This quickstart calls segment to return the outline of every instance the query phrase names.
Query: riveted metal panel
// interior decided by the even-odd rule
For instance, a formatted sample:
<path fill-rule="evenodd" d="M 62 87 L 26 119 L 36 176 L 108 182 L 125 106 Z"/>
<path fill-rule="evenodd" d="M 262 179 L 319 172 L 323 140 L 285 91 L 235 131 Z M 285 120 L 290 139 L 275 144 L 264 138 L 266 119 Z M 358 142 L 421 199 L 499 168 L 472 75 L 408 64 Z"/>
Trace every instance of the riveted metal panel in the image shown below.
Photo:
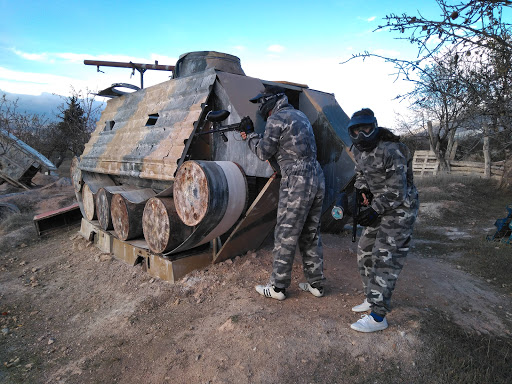
<path fill-rule="evenodd" d="M 135 178 L 158 180 L 172 182 L 179 161 L 183 154 L 186 142 L 193 132 L 216 77 L 215 70 L 209 70 L 201 74 L 180 79 L 175 79 L 129 94 L 109 100 L 93 134 L 82 155 L 79 167 L 83 171 Z M 152 122 L 150 117 L 159 114 Z"/>
<path fill-rule="evenodd" d="M 355 174 L 354 161 L 349 149 L 351 145 L 351 141 L 346 129 L 349 119 L 348 117 L 336 101 L 334 95 L 309 89 L 304 89 L 301 93 L 299 98 L 300 108 L 306 115 L 312 124 L 315 135 L 317 147 L 317 158 L 323 169 L 326 182 L 326 189 L 323 208 L 324 212 L 330 210 L 335 201 L 337 193 L 343 190 L 350 182 Z"/>

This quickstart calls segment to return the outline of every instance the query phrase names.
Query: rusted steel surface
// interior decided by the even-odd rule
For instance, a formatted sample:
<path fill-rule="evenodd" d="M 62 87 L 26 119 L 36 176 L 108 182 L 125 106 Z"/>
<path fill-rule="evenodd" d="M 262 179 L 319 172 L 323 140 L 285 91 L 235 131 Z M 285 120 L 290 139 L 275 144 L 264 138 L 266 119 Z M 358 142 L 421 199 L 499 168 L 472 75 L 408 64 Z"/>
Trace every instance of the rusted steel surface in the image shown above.
<path fill-rule="evenodd" d="M 83 207 L 86 217 L 90 221 L 95 220 L 97 216 L 96 213 L 96 196 L 91 190 L 88 184 L 84 184 L 86 185 L 82 188 L 81 196 L 82 194 L 82 199 Z"/>
<path fill-rule="evenodd" d="M 186 161 L 179 170 L 174 185 L 174 198 L 176 205 L 177 214 L 186 225 L 195 226 L 205 221 L 215 223 L 212 230 L 218 227 L 219 235 L 225 232 L 240 216 L 246 205 L 247 199 L 247 186 L 244 174 L 240 167 L 231 162 L 220 162 Z M 214 231 L 211 236 L 216 236 L 218 231 Z"/>
<path fill-rule="evenodd" d="M 55 171 L 56 167 L 43 155 L 6 130 L 0 129 L 0 178 L 18 187 L 21 185 L 25 188 L 30 185 L 33 177 L 38 171 L 43 170 Z"/>
<path fill-rule="evenodd" d="M 183 164 L 178 172 L 174 192 L 174 197 L 177 211 L 179 216 L 182 209 L 182 215 L 190 206 L 189 202 L 185 199 L 181 199 L 183 205 L 179 204 L 180 199 L 177 195 L 194 195 L 194 182 L 203 183 L 207 186 L 209 192 L 204 194 L 208 199 L 206 202 L 206 211 L 202 218 L 195 227 L 193 233 L 179 247 L 172 250 L 171 253 L 177 253 L 211 241 L 222 234 L 220 228 L 230 228 L 234 225 L 241 215 L 245 207 L 245 201 L 247 197 L 247 190 L 245 182 L 235 181 L 243 173 L 237 165 L 228 166 L 219 162 L 191 161 Z M 198 172 L 199 177 L 192 181 L 181 186 L 178 182 L 180 178 L 181 169 L 184 168 L 184 173 L 187 173 L 189 163 L 195 163 L 191 168 L 201 168 L 202 172 Z M 186 189 L 191 191 L 189 194 L 182 191 Z M 233 207 L 228 207 L 231 200 Z M 194 197 L 191 201 L 196 202 Z"/>
<path fill-rule="evenodd" d="M 84 60 L 84 64 L 87 65 L 101 66 L 116 67 L 128 68 L 143 69 L 159 70 L 168 71 L 173 71 L 175 67 L 172 65 L 163 65 L 157 63 L 153 64 L 133 63 L 105 61 L 88 60 Z"/>
<path fill-rule="evenodd" d="M 194 131 L 195 125 L 203 111 L 202 106 L 207 100 L 216 77 L 215 70 L 209 70 L 198 75 L 170 81 L 110 100 L 101 117 L 81 158 L 80 167 L 83 171 L 135 178 L 161 181 L 160 188 L 168 187 L 174 176 L 179 161 L 182 157 L 186 142 Z M 156 119 L 150 120 L 153 115 Z"/>
<path fill-rule="evenodd" d="M 218 161 L 214 163 L 221 168 L 226 179 L 227 185 L 227 196 L 228 194 L 226 210 L 223 215 L 215 226 L 215 227 L 200 244 L 204 243 L 220 236 L 229 230 L 236 222 L 247 207 L 248 199 L 248 187 L 246 178 L 242 168 L 237 164 L 233 162 L 223 161 Z M 219 192 L 217 191 L 212 191 L 211 194 Z"/>
<path fill-rule="evenodd" d="M 181 244 L 192 232 L 193 228 L 186 225 L 182 222 L 177 214 L 174 202 L 172 198 L 163 198 L 153 197 L 147 201 L 144 209 L 142 221 L 144 237 L 150 249 L 155 253 L 163 253 L 172 250 Z"/>
<path fill-rule="evenodd" d="M 275 225 L 277 217 L 277 208 L 279 196 L 279 190 L 280 178 L 272 176 L 247 211 L 244 217 L 240 221 L 214 257 L 213 262 L 216 263 L 223 261 L 235 255 L 239 255 L 251 250 L 259 248 L 262 243 L 272 230 Z"/>
<path fill-rule="evenodd" d="M 240 59 L 236 56 L 224 53 L 212 51 L 200 51 L 196 52 L 191 52 L 180 55 L 174 70 L 173 78 L 176 78 L 188 76 L 205 71 L 211 68 L 224 72 L 234 73 L 243 76 L 245 74 L 241 66 Z"/>
<path fill-rule="evenodd" d="M 317 157 L 319 162 L 322 167 L 326 181 L 326 189 L 323 208 L 324 212 L 330 211 L 335 200 L 337 193 L 348 186 L 354 175 L 354 161 L 349 149 L 351 145 L 351 140 L 345 127 L 347 126 L 349 118 L 337 103 L 334 95 L 309 89 L 305 89 L 300 93 L 299 101 L 300 108 L 306 115 L 312 124 L 317 145 Z"/>

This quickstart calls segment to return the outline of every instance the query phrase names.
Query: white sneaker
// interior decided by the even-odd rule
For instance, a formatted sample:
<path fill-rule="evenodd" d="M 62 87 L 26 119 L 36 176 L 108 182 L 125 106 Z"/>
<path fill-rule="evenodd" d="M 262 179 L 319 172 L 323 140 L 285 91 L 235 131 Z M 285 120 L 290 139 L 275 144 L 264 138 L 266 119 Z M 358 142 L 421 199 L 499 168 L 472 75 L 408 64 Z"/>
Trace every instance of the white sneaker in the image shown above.
<path fill-rule="evenodd" d="M 383 319 L 382 322 L 378 322 L 370 315 L 363 315 L 357 322 L 353 323 L 350 327 L 354 330 L 367 333 L 383 330 L 387 328 L 388 324 L 386 318 Z"/>
<path fill-rule="evenodd" d="M 299 283 L 299 285 L 300 289 L 304 291 L 308 291 L 313 295 L 316 297 L 322 297 L 324 294 L 324 289 L 323 287 L 317 288 L 312 287 L 309 283 Z"/>
<path fill-rule="evenodd" d="M 286 297 L 284 293 L 282 292 L 277 292 L 275 291 L 273 286 L 271 285 L 265 285 L 267 286 L 262 285 L 258 285 L 254 287 L 258 293 L 266 297 L 273 298 L 279 300 L 284 300 Z"/>
<path fill-rule="evenodd" d="M 370 310 L 371 308 L 371 304 L 365 299 L 363 303 L 355 306 L 350 309 L 354 312 L 365 312 Z"/>

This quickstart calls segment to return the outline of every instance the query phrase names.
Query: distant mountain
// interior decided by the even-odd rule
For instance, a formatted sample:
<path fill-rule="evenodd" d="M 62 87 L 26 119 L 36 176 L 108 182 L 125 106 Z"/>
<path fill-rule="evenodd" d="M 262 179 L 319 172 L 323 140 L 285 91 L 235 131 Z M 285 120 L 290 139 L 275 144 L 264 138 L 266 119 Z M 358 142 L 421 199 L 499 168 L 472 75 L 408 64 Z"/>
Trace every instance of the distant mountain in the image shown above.
<path fill-rule="evenodd" d="M 0 90 L 0 96 L 5 94 L 7 99 L 11 101 L 17 100 L 18 112 L 22 113 L 43 115 L 52 122 L 58 120 L 57 114 L 59 113 L 59 106 L 65 103 L 66 99 L 65 97 L 48 93 L 43 93 L 39 96 L 20 94 L 11 93 Z M 106 106 L 106 102 L 95 101 L 95 106 L 99 106 L 102 110 Z"/>

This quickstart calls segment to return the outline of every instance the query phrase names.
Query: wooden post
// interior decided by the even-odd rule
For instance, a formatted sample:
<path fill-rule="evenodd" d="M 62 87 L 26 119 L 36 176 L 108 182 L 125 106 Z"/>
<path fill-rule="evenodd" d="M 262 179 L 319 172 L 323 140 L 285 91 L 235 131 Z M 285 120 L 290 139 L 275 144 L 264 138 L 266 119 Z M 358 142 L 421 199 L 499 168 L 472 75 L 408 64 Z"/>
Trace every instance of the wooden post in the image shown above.
<path fill-rule="evenodd" d="M 84 184 L 86 185 L 82 188 L 82 196 L 83 206 L 86 218 L 90 221 L 95 220 L 97 216 L 96 215 L 96 203 L 95 205 L 96 199 L 95 194 L 92 192 L 88 184 Z"/>
<path fill-rule="evenodd" d="M 483 125 L 483 144 L 484 166 L 484 178 L 490 178 L 491 176 L 491 158 L 490 154 L 489 137 L 489 128 L 487 122 L 484 122 Z"/>
<path fill-rule="evenodd" d="M 127 200 L 120 194 L 116 194 L 112 197 L 111 204 L 111 213 L 114 230 L 119 239 L 124 240 L 134 239 L 142 236 L 143 232 L 142 223 L 142 219 L 145 203 L 132 203 Z"/>
<path fill-rule="evenodd" d="M 142 222 L 144 237 L 150 249 L 155 253 L 163 253 L 173 249 L 180 245 L 192 232 L 194 228 L 184 224 L 181 220 L 178 215 L 172 198 L 165 198 L 153 197 L 147 201 L 143 213 Z"/>

